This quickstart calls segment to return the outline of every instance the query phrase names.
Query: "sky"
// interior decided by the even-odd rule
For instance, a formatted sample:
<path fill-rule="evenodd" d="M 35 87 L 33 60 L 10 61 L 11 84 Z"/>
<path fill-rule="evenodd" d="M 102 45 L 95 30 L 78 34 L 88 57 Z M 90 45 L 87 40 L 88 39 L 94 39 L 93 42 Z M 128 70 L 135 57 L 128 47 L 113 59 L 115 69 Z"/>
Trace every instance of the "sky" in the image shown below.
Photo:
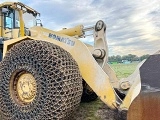
<path fill-rule="evenodd" d="M 0 3 L 8 1 L 19 1 L 33 8 L 42 14 L 40 18 L 45 28 L 48 28 L 54 30 L 59 30 L 63 28 L 67 28 L 75 26 L 81 24 L 86 27 L 95 25 L 98 20 L 102 20 L 106 23 L 107 27 L 107 33 L 106 31 L 107 40 L 109 48 L 109 55 L 121 55 L 134 54 L 140 56 L 144 54 L 153 54 L 160 49 L 160 0 L 31 0 L 0 0 Z M 91 36 L 80 40 L 86 43 L 93 44 L 94 40 L 93 36 Z"/>

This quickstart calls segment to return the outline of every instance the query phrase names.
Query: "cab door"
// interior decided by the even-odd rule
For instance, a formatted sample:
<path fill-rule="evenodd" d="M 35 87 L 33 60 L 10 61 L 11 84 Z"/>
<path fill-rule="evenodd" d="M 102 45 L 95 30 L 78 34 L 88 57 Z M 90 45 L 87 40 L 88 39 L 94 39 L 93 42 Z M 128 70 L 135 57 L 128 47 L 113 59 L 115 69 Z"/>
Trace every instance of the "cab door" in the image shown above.
<path fill-rule="evenodd" d="M 14 24 L 13 25 L 14 19 L 14 15 L 13 11 L 10 10 L 8 13 L 4 14 L 4 39 L 12 39 L 13 38 L 12 31 Z"/>
<path fill-rule="evenodd" d="M 4 14 L 4 38 L 7 39 L 11 39 L 19 37 L 19 27 L 20 29 L 19 20 L 19 16 L 18 11 L 10 9 L 8 13 L 6 14 Z"/>

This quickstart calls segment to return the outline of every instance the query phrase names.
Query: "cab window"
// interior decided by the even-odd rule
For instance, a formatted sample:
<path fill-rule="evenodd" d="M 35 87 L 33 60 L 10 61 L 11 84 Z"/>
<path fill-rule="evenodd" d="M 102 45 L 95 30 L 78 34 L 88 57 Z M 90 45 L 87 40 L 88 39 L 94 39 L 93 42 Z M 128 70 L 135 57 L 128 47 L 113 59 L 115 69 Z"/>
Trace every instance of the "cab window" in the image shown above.
<path fill-rule="evenodd" d="M 17 28 L 21 27 L 20 26 L 19 14 L 18 11 L 15 11 L 15 28 L 19 27 Z"/>
<path fill-rule="evenodd" d="M 5 13 L 4 22 L 5 20 L 4 24 L 5 28 L 13 29 L 14 28 L 19 28 L 20 26 L 19 15 L 18 11 L 12 10 L 10 10 L 6 15 Z"/>
<path fill-rule="evenodd" d="M 5 20 L 4 24 L 6 25 L 4 25 L 6 29 L 7 28 L 12 29 L 13 27 L 13 12 L 9 12 L 7 16 L 6 14 L 4 20 L 5 18 L 4 22 Z"/>
<path fill-rule="evenodd" d="M 28 13 L 24 13 L 23 15 L 24 25 L 25 23 L 25 28 L 30 28 L 34 26 L 36 26 L 36 19 L 32 14 Z"/>

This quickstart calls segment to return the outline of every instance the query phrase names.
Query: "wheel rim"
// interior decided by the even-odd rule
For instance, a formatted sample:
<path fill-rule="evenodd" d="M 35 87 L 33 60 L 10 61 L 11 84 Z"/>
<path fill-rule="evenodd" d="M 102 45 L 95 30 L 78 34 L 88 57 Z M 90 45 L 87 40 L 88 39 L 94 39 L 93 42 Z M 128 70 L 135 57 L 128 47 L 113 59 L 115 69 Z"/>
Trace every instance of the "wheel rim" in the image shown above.
<path fill-rule="evenodd" d="M 17 74 L 13 74 L 11 81 L 11 94 L 15 101 L 19 102 L 17 103 L 23 105 L 31 103 L 35 98 L 37 90 L 36 85 L 37 87 L 36 81 L 34 77 L 31 73 L 24 71 L 22 71 Z"/>

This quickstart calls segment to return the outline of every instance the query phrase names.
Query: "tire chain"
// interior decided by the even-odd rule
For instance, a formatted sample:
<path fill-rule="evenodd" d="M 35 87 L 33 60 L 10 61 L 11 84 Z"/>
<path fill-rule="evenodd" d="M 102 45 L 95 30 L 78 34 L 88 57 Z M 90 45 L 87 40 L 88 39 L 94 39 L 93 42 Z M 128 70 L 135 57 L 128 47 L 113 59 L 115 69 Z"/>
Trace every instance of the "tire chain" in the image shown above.
<path fill-rule="evenodd" d="M 38 120 L 69 119 L 70 114 L 74 112 L 76 107 L 79 105 L 82 93 L 82 78 L 79 71 L 78 65 L 69 53 L 58 46 L 44 41 L 34 40 L 26 40 L 12 47 L 6 55 L 3 60 L 0 64 L 0 104 L 0 111 L 4 120 Z M 26 105 L 21 105 L 15 101 L 10 92 L 10 78 L 12 74 L 16 69 L 20 70 L 23 69 L 31 73 L 35 77 L 37 84 L 37 91 L 34 101 Z"/>

